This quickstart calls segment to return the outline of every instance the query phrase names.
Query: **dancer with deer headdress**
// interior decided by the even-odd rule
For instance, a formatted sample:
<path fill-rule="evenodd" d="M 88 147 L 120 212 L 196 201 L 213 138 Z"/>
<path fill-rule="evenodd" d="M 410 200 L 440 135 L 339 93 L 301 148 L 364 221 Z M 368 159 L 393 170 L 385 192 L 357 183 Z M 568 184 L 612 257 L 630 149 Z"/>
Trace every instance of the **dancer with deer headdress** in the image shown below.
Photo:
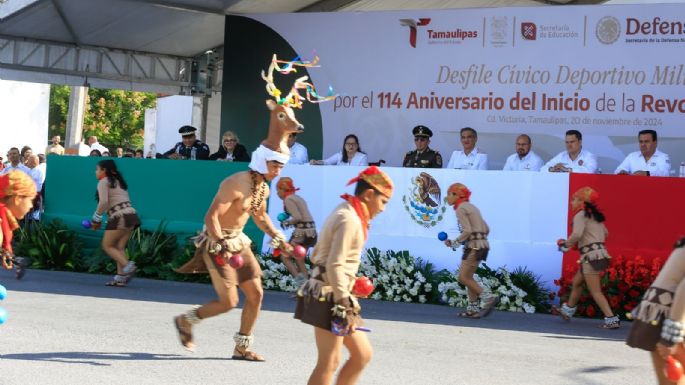
<path fill-rule="evenodd" d="M 301 107 L 301 97 L 298 90 L 305 84 L 303 78 L 298 79 L 286 98 L 279 98 L 280 92 L 273 83 L 272 72 L 278 68 L 281 73 L 289 73 L 297 66 L 311 66 L 310 62 L 288 62 L 284 69 L 280 69 L 275 54 L 268 75 L 263 77 L 267 82 L 267 90 L 276 100 L 268 100 L 267 105 L 271 111 L 268 137 L 257 150 L 253 152 L 248 171 L 233 174 L 222 182 L 204 218 L 205 225 L 202 232 L 195 240 L 197 251 L 192 259 L 177 271 L 184 273 L 208 272 L 218 298 L 201 306 L 196 306 L 187 312 L 174 318 L 174 324 L 178 332 L 181 344 L 188 350 L 194 350 L 192 328 L 204 319 L 224 313 L 236 307 L 239 299 L 237 289 L 240 288 L 245 295 L 246 300 L 242 310 L 240 329 L 234 336 L 235 346 L 232 357 L 237 360 L 264 361 L 262 356 L 250 350 L 254 340 L 252 332 L 261 307 L 263 295 L 260 267 L 250 248 L 251 240 L 242 232 L 250 216 L 261 230 L 272 238 L 270 243 L 273 248 L 279 248 L 284 255 L 291 255 L 293 248 L 287 243 L 283 234 L 275 228 L 266 212 L 266 205 L 269 192 L 267 181 L 276 178 L 289 159 L 288 147 L 285 143 L 290 132 L 301 132 L 302 126 L 295 118 L 292 107 Z"/>

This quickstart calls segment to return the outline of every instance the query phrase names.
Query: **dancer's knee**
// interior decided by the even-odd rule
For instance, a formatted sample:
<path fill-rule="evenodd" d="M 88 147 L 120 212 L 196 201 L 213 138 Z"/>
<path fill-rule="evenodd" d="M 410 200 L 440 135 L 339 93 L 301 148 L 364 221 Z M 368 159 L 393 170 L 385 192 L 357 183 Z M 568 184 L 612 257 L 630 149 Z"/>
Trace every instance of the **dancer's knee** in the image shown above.
<path fill-rule="evenodd" d="M 357 365 L 363 368 L 370 362 L 373 357 L 373 351 L 370 347 L 361 351 L 356 352 L 350 355 L 350 360 L 354 362 Z"/>
<path fill-rule="evenodd" d="M 222 296 L 221 296 L 218 301 L 221 306 L 220 310 L 222 311 L 220 312 L 227 312 L 236 307 L 237 307 L 239 300 L 237 293 L 233 294 L 233 293 Z"/>

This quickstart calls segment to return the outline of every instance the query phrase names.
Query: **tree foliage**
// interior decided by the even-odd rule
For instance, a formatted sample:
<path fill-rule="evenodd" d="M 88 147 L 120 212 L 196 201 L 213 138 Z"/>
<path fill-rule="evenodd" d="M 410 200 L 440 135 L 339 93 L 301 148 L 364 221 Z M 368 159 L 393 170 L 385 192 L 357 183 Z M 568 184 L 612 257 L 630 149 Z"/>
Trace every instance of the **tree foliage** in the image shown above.
<path fill-rule="evenodd" d="M 156 107 L 156 95 L 152 93 L 107 89 L 98 89 L 90 88 L 87 95 L 83 126 L 83 136 L 87 137 L 93 135 L 97 136 L 100 143 L 110 147 L 126 147 L 139 148 L 143 147 L 144 119 L 145 109 Z M 68 111 L 70 87 L 53 85 L 51 89 L 49 125 L 50 123 L 50 136 L 58 134 L 64 136 Z"/>

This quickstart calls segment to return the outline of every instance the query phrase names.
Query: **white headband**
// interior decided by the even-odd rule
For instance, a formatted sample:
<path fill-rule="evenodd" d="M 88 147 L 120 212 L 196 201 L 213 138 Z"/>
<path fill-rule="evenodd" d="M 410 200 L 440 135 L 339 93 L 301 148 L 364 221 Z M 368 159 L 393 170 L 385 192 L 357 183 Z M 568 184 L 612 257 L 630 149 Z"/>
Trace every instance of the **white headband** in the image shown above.
<path fill-rule="evenodd" d="M 248 167 L 253 170 L 262 174 L 267 174 L 267 161 L 276 161 L 282 164 L 286 164 L 289 160 L 291 156 L 275 151 L 269 149 L 263 145 L 260 145 L 252 154 L 251 161 Z"/>

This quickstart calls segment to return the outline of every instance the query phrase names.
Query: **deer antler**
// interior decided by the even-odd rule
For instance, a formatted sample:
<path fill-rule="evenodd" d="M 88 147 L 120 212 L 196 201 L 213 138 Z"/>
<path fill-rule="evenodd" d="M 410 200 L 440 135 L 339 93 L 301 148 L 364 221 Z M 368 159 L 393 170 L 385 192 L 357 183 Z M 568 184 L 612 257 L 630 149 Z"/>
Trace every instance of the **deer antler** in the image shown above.
<path fill-rule="evenodd" d="M 337 95 L 334 94 L 331 86 L 329 86 L 329 91 L 328 95 L 324 97 L 318 94 L 313 84 L 306 82 L 309 76 L 303 76 L 296 79 L 290 91 L 285 97 L 281 98 L 282 93 L 276 86 L 273 80 L 273 73 L 275 70 L 285 75 L 291 72 L 297 72 L 297 67 L 318 67 L 319 57 L 316 55 L 312 61 L 307 61 L 299 60 L 299 56 L 292 61 L 286 61 L 278 60 L 276 54 L 274 54 L 268 70 L 268 76 L 263 70 L 261 74 L 266 83 L 266 89 L 268 94 L 274 97 L 278 104 L 284 105 L 295 108 L 302 108 L 302 101 L 303 97 L 298 90 L 305 90 L 305 96 L 307 100 L 312 103 L 320 103 L 325 101 L 334 99 Z M 282 67 L 279 66 L 278 63 L 286 64 Z"/>

